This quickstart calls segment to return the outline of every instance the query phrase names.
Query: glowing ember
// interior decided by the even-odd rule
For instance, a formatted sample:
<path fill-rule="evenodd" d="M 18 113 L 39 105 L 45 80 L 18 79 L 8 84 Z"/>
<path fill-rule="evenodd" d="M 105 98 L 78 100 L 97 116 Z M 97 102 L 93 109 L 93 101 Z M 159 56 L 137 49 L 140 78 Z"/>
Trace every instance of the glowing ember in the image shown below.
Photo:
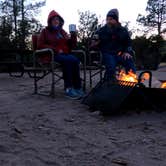
<path fill-rule="evenodd" d="M 138 82 L 137 75 L 131 71 L 127 72 L 129 73 L 127 75 L 126 72 L 123 70 L 121 70 L 118 77 L 118 80 L 122 81 L 131 82 L 137 83 Z"/>
<path fill-rule="evenodd" d="M 163 84 L 162 82 L 161 88 L 162 88 L 166 89 L 166 82 L 164 82 Z"/>

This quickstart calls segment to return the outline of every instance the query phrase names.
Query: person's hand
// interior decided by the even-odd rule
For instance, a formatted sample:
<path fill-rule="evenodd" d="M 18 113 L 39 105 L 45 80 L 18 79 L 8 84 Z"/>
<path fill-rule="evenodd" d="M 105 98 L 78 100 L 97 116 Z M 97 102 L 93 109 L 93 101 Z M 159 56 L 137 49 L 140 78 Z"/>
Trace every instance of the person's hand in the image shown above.
<path fill-rule="evenodd" d="M 70 36 L 73 36 L 71 35 L 76 36 L 77 36 L 78 32 L 79 31 L 72 31 L 71 33 L 70 31 Z"/>
<path fill-rule="evenodd" d="M 123 53 L 122 56 L 125 60 L 130 59 L 133 57 L 128 53 Z"/>

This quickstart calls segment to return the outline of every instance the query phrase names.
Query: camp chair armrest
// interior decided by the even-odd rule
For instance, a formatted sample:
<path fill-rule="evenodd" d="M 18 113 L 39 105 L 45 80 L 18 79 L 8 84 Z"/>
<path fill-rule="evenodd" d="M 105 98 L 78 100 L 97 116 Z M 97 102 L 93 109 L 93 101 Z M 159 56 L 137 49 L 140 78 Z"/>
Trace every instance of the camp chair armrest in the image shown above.
<path fill-rule="evenodd" d="M 37 50 L 33 53 L 36 54 L 45 53 L 50 52 L 52 56 L 53 54 L 54 56 L 54 52 L 53 49 L 47 48 L 43 49 Z"/>
<path fill-rule="evenodd" d="M 51 69 L 54 70 L 54 60 L 55 54 L 53 50 L 54 49 L 46 48 L 44 49 L 42 49 L 34 51 L 33 56 L 33 67 L 36 68 L 37 57 L 36 56 L 40 54 L 47 53 L 49 53 L 51 56 L 51 60 L 50 65 L 51 63 Z"/>
<path fill-rule="evenodd" d="M 53 50 L 54 49 L 46 48 L 44 49 L 42 49 L 34 51 L 34 61 L 36 61 L 36 55 L 44 53 L 50 53 L 51 57 L 51 62 L 53 63 L 54 62 L 54 58 L 55 54 Z"/>

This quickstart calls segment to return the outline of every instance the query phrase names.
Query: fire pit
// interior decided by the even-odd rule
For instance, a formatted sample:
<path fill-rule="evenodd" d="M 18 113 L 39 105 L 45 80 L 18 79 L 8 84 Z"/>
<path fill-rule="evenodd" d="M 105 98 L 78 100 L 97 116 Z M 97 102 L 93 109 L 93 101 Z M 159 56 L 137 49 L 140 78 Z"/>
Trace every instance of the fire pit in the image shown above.
<path fill-rule="evenodd" d="M 152 85 L 152 73 L 149 71 L 145 71 L 141 73 L 138 77 L 132 73 L 130 73 L 126 75 L 122 72 L 123 73 L 120 72 L 116 82 L 106 81 L 103 80 L 98 83 L 95 88 L 93 88 L 91 92 L 83 99 L 82 103 L 87 105 L 91 108 L 90 109 L 102 111 L 103 115 L 109 115 L 128 111 L 132 110 L 150 110 L 161 111 L 166 109 L 166 92 L 165 85 L 166 83 L 161 83 L 160 87 L 155 89 Z M 147 81 L 148 79 L 148 83 L 144 84 L 145 80 Z"/>

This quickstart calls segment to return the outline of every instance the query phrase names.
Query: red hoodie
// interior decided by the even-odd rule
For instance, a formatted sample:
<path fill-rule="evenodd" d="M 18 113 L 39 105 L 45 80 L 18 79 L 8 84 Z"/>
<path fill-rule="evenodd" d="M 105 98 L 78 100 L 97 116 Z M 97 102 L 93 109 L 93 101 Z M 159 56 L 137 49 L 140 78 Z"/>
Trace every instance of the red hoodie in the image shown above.
<path fill-rule="evenodd" d="M 49 13 L 49 14 L 47 22 L 48 22 L 48 26 L 42 30 L 42 31 L 39 37 L 37 47 L 38 49 L 49 48 L 53 49 L 55 53 L 59 53 L 63 51 L 63 53 L 67 53 L 66 54 L 70 53 L 71 49 L 76 46 L 77 38 L 76 40 L 76 35 L 71 35 L 71 37 L 70 39 L 68 35 L 63 29 L 64 19 L 56 12 L 54 10 Z M 54 16 L 58 16 L 60 19 L 61 24 L 62 24 L 60 29 L 59 30 L 55 30 L 50 26 L 50 22 L 51 18 L 56 17 Z M 61 34 L 61 38 L 57 38 L 59 32 Z"/>

